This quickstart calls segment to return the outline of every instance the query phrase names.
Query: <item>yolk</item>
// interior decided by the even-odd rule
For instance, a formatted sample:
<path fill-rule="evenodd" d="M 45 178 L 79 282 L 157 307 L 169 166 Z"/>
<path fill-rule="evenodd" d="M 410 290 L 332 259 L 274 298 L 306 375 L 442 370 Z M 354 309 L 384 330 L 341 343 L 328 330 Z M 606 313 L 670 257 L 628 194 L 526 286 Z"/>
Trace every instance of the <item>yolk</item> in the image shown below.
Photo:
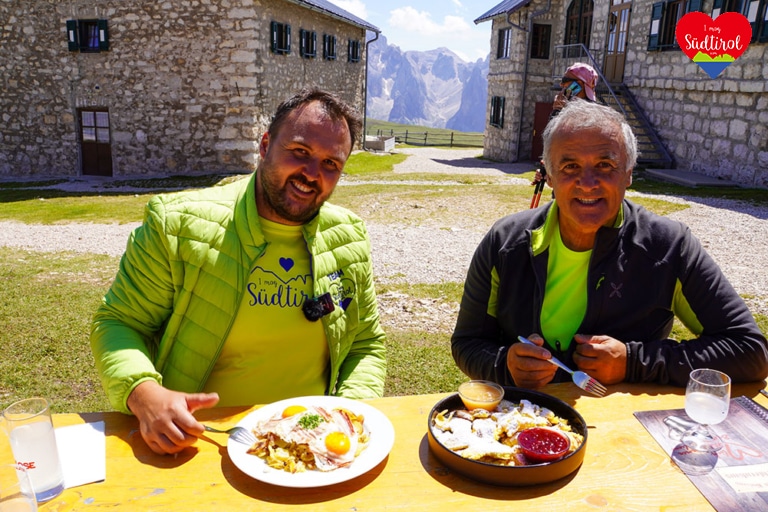
<path fill-rule="evenodd" d="M 327 435 L 325 442 L 326 447 L 329 451 L 339 455 L 342 455 L 346 453 L 350 450 L 350 440 L 348 436 L 342 432 L 332 432 Z"/>
<path fill-rule="evenodd" d="M 286 418 L 302 412 L 306 411 L 306 407 L 299 405 L 291 405 L 286 408 L 282 413 L 282 418 Z"/>

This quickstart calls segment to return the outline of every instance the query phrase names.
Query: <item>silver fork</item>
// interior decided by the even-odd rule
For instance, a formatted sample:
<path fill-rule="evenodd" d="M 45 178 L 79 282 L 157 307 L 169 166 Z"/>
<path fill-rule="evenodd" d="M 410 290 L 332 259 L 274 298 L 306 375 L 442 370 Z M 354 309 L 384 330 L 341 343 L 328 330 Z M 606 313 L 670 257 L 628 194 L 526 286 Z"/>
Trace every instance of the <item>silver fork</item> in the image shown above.
<path fill-rule="evenodd" d="M 237 442 L 249 445 L 255 444 L 256 440 L 255 435 L 249 430 L 241 426 L 237 426 L 223 430 L 214 428 L 204 424 L 205 431 L 216 433 L 228 434 L 231 439 Z"/>
<path fill-rule="evenodd" d="M 602 397 L 606 394 L 607 390 L 605 386 L 604 386 L 595 379 L 591 377 L 583 371 L 573 371 L 555 357 L 553 356 L 548 361 L 571 374 L 573 382 L 580 388 L 585 390 L 597 396 Z M 523 343 L 538 346 L 523 336 L 518 336 L 519 340 Z"/>

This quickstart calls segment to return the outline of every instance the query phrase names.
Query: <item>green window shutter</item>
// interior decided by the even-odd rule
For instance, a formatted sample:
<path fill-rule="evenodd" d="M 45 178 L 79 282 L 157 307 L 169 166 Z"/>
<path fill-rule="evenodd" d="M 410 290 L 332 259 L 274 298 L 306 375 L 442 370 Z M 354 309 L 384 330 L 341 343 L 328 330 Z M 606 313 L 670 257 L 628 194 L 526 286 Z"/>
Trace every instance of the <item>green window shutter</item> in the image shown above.
<path fill-rule="evenodd" d="M 286 24 L 285 27 L 285 46 L 284 53 L 286 54 L 290 54 L 291 50 L 291 26 Z"/>
<path fill-rule="evenodd" d="M 764 18 L 762 22 L 762 29 L 759 35 L 759 41 L 763 42 L 768 41 L 768 5 L 765 5 L 763 10 L 764 14 Z"/>
<path fill-rule="evenodd" d="M 109 51 L 109 40 L 108 27 L 107 20 L 101 19 L 97 21 L 99 36 L 99 51 Z"/>
<path fill-rule="evenodd" d="M 488 122 L 489 120 L 489 125 L 493 126 L 494 125 L 494 121 L 496 104 L 496 98 L 495 96 L 491 98 L 491 100 L 489 117 Z"/>
<path fill-rule="evenodd" d="M 752 37 L 751 41 L 754 42 L 759 39 L 759 24 L 760 4 L 760 0 L 746 0 L 742 9 L 742 13 L 748 20 L 752 28 Z M 768 10 L 765 15 L 768 16 Z M 763 27 L 763 31 L 765 31 L 765 27 Z"/>
<path fill-rule="evenodd" d="M 317 39 L 316 32 L 312 32 L 312 43 L 311 52 L 313 57 L 316 56 L 316 51 Z"/>
<path fill-rule="evenodd" d="M 272 21 L 270 26 L 271 28 L 271 48 L 273 53 L 277 53 L 278 44 L 277 33 L 277 23 L 274 21 Z"/>
<path fill-rule="evenodd" d="M 306 33 L 307 31 L 303 29 L 300 29 L 300 56 L 304 57 L 305 56 L 307 55 L 308 51 L 306 43 Z"/>
<path fill-rule="evenodd" d="M 68 42 L 68 51 L 78 51 L 79 49 L 78 31 L 77 26 L 77 20 L 66 20 L 66 26 Z"/>
<path fill-rule="evenodd" d="M 703 5 L 703 0 L 686 0 L 686 13 L 691 12 L 703 12 L 702 9 Z"/>
<path fill-rule="evenodd" d="M 649 31 L 648 44 L 647 50 L 659 50 L 659 43 L 660 31 L 664 9 L 664 2 L 657 2 L 652 5 L 651 19 L 651 23 Z"/>

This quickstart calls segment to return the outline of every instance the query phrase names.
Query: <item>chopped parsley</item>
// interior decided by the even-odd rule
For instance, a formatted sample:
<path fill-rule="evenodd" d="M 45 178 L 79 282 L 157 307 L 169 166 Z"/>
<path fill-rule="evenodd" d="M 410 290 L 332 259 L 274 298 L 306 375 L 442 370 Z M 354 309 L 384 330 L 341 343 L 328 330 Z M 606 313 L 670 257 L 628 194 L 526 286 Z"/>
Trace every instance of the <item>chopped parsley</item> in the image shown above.
<path fill-rule="evenodd" d="M 305 429 L 310 430 L 317 428 L 320 423 L 325 421 L 324 418 L 317 414 L 308 414 L 300 418 L 298 422 L 299 426 Z"/>

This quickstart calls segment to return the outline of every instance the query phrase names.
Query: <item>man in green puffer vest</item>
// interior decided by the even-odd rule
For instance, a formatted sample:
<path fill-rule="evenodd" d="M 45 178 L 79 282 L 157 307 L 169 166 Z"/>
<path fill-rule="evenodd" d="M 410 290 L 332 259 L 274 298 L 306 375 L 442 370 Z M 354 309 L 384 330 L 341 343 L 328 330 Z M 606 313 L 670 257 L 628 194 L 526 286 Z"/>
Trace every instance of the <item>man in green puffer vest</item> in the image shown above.
<path fill-rule="evenodd" d="M 360 114 L 331 94 L 312 87 L 282 103 L 260 143 L 260 163 L 250 179 L 208 189 L 155 196 L 148 203 L 143 224 L 131 234 L 117 276 L 93 318 L 91 344 L 99 374 L 112 405 L 120 411 L 137 416 L 144 441 L 157 453 L 176 453 L 193 443 L 205 428 L 192 415 L 199 408 L 267 403 L 291 397 L 328 394 L 356 399 L 382 396 L 386 369 L 384 333 L 380 326 L 373 281 L 369 237 L 363 221 L 350 211 L 327 203 L 362 128 Z"/>

